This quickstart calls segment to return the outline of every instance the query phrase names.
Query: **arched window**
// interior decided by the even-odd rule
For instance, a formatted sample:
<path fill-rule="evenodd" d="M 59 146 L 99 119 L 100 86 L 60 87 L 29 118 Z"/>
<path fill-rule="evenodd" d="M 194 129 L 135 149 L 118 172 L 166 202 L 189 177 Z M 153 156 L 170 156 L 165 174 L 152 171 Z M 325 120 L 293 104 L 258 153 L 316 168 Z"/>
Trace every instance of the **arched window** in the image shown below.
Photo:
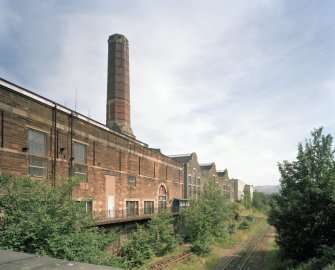
<path fill-rule="evenodd" d="M 197 179 L 197 186 L 200 186 L 201 185 L 201 181 L 199 176 Z"/>
<path fill-rule="evenodd" d="M 158 210 L 160 211 L 164 209 L 166 209 L 167 194 L 166 189 L 163 184 L 159 187 L 158 198 L 158 208 L 159 208 Z"/>

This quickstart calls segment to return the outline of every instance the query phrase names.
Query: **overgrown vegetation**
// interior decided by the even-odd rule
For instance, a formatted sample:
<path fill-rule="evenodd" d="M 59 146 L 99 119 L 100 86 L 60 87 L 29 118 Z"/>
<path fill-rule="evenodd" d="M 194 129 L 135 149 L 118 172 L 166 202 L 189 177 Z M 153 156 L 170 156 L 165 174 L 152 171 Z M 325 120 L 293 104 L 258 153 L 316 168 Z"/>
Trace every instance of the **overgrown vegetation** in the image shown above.
<path fill-rule="evenodd" d="M 118 238 L 115 233 L 107 233 L 92 226 L 94 222 L 93 217 L 83 211 L 83 203 L 74 202 L 71 198 L 71 193 L 77 182 L 72 179 L 61 183 L 61 187 L 52 187 L 48 182 L 43 180 L 35 181 L 28 178 L 20 178 L 0 174 L 0 248 L 30 253 L 83 262 L 113 266 L 120 265 L 119 259 L 106 251 L 106 248 Z"/>
<path fill-rule="evenodd" d="M 219 241 L 225 240 L 228 234 L 229 224 L 233 222 L 234 212 L 231 204 L 228 204 L 221 190 L 214 180 L 210 180 L 205 186 L 201 200 L 192 201 L 190 207 L 183 212 L 181 217 L 183 229 L 183 234 L 186 240 L 192 244 L 192 249 L 196 254 L 203 255 L 209 253 L 211 249 L 211 245 L 214 240 Z"/>
<path fill-rule="evenodd" d="M 146 228 L 143 226 L 138 226 L 137 230 L 133 234 L 132 239 L 124 243 L 121 249 L 125 263 L 128 268 L 132 268 L 137 267 L 141 265 L 147 260 L 155 256 L 162 256 L 174 250 L 181 240 L 178 234 L 174 233 L 172 223 L 172 219 L 171 215 L 166 212 L 161 212 L 160 214 L 154 215 Z"/>
<path fill-rule="evenodd" d="M 0 248 L 32 253 L 65 259 L 102 265 L 117 266 L 133 269 L 142 265 L 155 256 L 163 256 L 175 250 L 182 240 L 191 243 L 192 250 L 199 255 L 208 254 L 212 249 L 214 244 L 227 245 L 237 230 L 248 230 L 255 216 L 240 217 L 238 208 L 246 208 L 241 204 L 230 204 L 225 198 L 220 188 L 215 181 L 211 180 L 205 185 L 201 200 L 191 201 L 191 206 L 184 211 L 180 217 L 179 232 L 174 232 L 172 216 L 165 211 L 153 216 L 150 222 L 146 225 L 138 226 L 131 239 L 122 243 L 119 251 L 120 257 L 107 250 L 119 237 L 115 232 L 111 231 L 106 232 L 93 226 L 95 221 L 92 215 L 85 212 L 85 202 L 77 202 L 72 199 L 72 191 L 79 182 L 73 179 L 56 181 L 60 186 L 53 187 L 47 180 L 35 180 L 20 177 L 0 175 Z M 247 209 L 251 213 L 253 209 Z"/>
<path fill-rule="evenodd" d="M 265 193 L 255 191 L 253 194 L 252 205 L 253 208 L 263 213 L 268 214 L 271 208 L 270 206 L 272 201 L 273 195 L 271 194 L 263 194 Z"/>
<path fill-rule="evenodd" d="M 269 221 L 277 229 L 277 242 L 286 257 L 292 259 L 295 264 L 303 262 L 298 269 L 321 269 L 335 259 L 335 175 L 335 169 L 334 150 L 332 146 L 333 139 L 331 135 L 323 135 L 322 128 L 312 131 L 312 138 L 306 141 L 304 145 L 300 143 L 298 149 L 297 160 L 292 162 L 285 162 L 279 165 L 279 169 L 281 176 L 281 190 L 278 195 L 274 195 L 274 200 L 272 208 L 269 215 Z"/>

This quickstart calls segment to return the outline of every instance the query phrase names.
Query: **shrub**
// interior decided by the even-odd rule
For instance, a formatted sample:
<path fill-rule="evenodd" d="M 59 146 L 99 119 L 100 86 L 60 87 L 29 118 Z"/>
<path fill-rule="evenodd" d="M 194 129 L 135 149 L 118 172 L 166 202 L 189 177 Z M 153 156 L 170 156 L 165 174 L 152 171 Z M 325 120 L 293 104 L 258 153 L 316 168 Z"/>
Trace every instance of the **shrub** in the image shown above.
<path fill-rule="evenodd" d="M 249 222 L 254 222 L 255 220 L 255 216 L 251 215 L 249 215 L 245 217 L 245 220 Z"/>
<path fill-rule="evenodd" d="M 53 187 L 45 180 L 34 181 L 33 179 L 4 175 L 0 175 L 0 212 L 3 216 L 0 220 L 0 248 L 5 249 L 10 249 L 23 252 L 33 253 L 71 260 L 97 264 L 114 265 L 119 265 L 120 261 L 105 250 L 111 243 L 117 239 L 117 235 L 111 232 L 107 233 L 99 229 L 93 227 L 94 220 L 91 214 L 87 214 L 83 212 L 83 204 L 76 202 L 71 199 L 71 192 L 78 182 L 72 179 L 62 182 L 59 186 Z"/>
<path fill-rule="evenodd" d="M 312 137 L 303 144 L 298 144 L 298 150 L 296 161 L 291 162 L 285 161 L 279 165 L 279 169 L 281 177 L 281 189 L 279 193 L 273 196 L 272 206 L 269 215 L 269 223 L 275 227 L 277 232 L 277 243 L 287 256 L 293 259 L 297 262 L 303 262 L 314 257 L 318 258 L 321 256 L 320 249 L 323 246 L 331 246 L 335 245 L 335 167 L 334 150 L 332 144 L 333 138 L 330 134 L 326 135 L 322 135 L 322 127 L 311 132 Z"/>
<path fill-rule="evenodd" d="M 234 214 L 230 205 L 228 205 L 226 200 L 222 193 L 222 191 L 216 183 L 212 180 L 205 185 L 203 194 L 200 201 L 192 201 L 190 207 L 185 210 L 181 215 L 182 229 L 185 240 L 190 242 L 194 251 L 199 254 L 207 254 L 210 250 L 210 244 L 215 239 L 220 242 L 226 240 L 228 233 L 228 227 L 227 223 L 233 218 Z"/>
<path fill-rule="evenodd" d="M 154 249 L 156 256 L 160 256 L 164 255 L 173 250 L 177 246 L 180 241 L 179 235 L 175 234 L 173 228 L 171 215 L 164 211 L 158 214 L 153 216 L 149 224 L 148 228 L 149 236 L 149 240 L 151 245 Z"/>
<path fill-rule="evenodd" d="M 243 230 L 251 229 L 250 228 L 250 223 L 246 220 L 244 220 L 239 224 L 238 229 Z"/>
<path fill-rule="evenodd" d="M 132 239 L 124 243 L 121 248 L 121 252 L 126 266 L 131 269 L 139 266 L 143 264 L 147 260 L 153 257 L 155 253 L 154 248 L 150 242 L 150 236 L 148 231 L 142 226 L 138 226 L 136 231 L 132 234 Z"/>
<path fill-rule="evenodd" d="M 172 219 L 171 215 L 165 212 L 162 212 L 158 214 L 153 216 L 147 227 L 139 226 L 137 228 L 133 235 L 131 240 L 124 243 L 121 249 L 121 252 L 125 261 L 126 266 L 131 269 L 140 266 L 147 260 L 154 256 L 161 256 L 166 254 L 172 251 L 177 245 L 181 241 L 178 235 L 174 233 L 172 223 Z"/>

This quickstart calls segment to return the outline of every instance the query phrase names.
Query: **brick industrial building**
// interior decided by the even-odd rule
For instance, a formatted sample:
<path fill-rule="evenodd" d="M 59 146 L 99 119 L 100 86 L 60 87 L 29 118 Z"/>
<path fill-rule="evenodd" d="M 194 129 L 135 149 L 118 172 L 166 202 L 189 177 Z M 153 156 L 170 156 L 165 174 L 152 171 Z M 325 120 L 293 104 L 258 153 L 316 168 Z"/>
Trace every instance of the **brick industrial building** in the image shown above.
<path fill-rule="evenodd" d="M 217 172 L 214 163 L 199 166 L 196 154 L 169 157 L 154 149 L 149 148 L 148 145 L 136 139 L 131 127 L 130 109 L 129 65 L 128 40 L 123 36 L 116 34 L 109 37 L 106 119 L 106 126 L 41 96 L 5 80 L 0 78 L 0 173 L 13 174 L 25 176 L 29 175 L 38 178 L 49 178 L 54 184 L 61 177 L 77 176 L 82 180 L 74 195 L 75 200 L 87 200 L 87 210 L 92 210 L 102 216 L 104 221 L 125 220 L 129 217 L 144 217 L 165 208 L 179 208 L 187 205 L 187 198 L 199 199 L 205 180 L 213 177 L 217 178 L 228 198 L 233 198 L 233 189 L 226 170 Z"/>

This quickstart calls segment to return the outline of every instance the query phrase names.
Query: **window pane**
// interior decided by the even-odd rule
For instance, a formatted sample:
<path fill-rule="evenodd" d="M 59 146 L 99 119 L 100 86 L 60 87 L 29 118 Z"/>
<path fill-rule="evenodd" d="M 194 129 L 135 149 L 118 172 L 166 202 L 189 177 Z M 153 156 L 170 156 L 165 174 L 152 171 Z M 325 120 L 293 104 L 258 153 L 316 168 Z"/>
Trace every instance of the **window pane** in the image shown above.
<path fill-rule="evenodd" d="M 29 174 L 33 176 L 41 176 L 46 177 L 47 175 L 47 160 L 44 158 L 32 156 L 30 156 L 29 159 Z"/>
<path fill-rule="evenodd" d="M 138 202 L 136 201 L 127 201 L 126 204 L 127 212 L 127 216 L 131 216 L 138 215 Z"/>
<path fill-rule="evenodd" d="M 91 213 L 93 210 L 93 205 L 92 201 L 87 201 L 86 204 L 86 211 L 87 213 Z"/>
<path fill-rule="evenodd" d="M 46 155 L 47 151 L 46 142 L 46 134 L 37 130 L 29 129 L 28 132 L 28 141 L 29 153 L 32 154 L 42 155 Z"/>
<path fill-rule="evenodd" d="M 144 204 L 144 214 L 150 214 L 154 213 L 154 202 L 150 201 L 145 201 Z"/>
<path fill-rule="evenodd" d="M 128 176 L 128 185 L 134 187 L 136 187 L 136 177 L 134 176 Z"/>
<path fill-rule="evenodd" d="M 74 142 L 74 161 L 78 163 L 85 164 L 86 164 L 87 156 L 87 146 L 83 144 L 76 142 Z"/>
<path fill-rule="evenodd" d="M 87 167 L 85 166 L 76 164 L 75 166 L 74 164 L 74 176 L 78 177 L 81 180 L 87 180 Z"/>

